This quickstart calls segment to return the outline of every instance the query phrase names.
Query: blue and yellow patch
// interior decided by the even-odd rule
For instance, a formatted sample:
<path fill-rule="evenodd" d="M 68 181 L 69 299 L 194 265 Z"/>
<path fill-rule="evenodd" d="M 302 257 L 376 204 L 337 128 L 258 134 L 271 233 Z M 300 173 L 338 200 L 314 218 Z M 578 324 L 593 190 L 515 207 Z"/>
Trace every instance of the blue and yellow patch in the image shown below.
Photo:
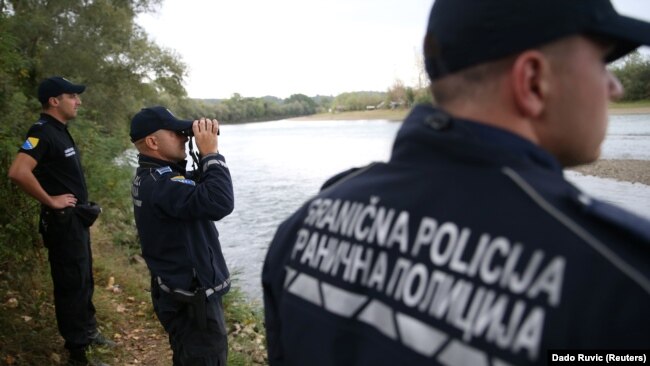
<path fill-rule="evenodd" d="M 29 150 L 33 149 L 38 145 L 39 141 L 39 139 L 34 137 L 28 137 L 21 147 L 21 148 L 25 150 Z"/>
<path fill-rule="evenodd" d="M 170 178 L 172 181 L 179 182 L 181 183 L 190 185 L 195 186 L 196 184 L 193 180 L 185 178 L 184 176 L 179 176 L 181 175 Z"/>

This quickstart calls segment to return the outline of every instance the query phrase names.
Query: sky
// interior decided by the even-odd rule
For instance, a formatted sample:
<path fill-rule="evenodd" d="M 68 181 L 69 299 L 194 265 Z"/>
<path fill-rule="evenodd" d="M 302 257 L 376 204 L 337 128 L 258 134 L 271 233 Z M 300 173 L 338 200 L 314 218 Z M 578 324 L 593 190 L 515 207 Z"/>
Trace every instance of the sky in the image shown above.
<path fill-rule="evenodd" d="M 418 86 L 418 80 L 422 79 L 421 66 L 422 41 L 433 0 L 163 0 L 162 6 L 154 13 L 140 15 L 137 20 L 157 45 L 173 51 L 186 64 L 188 73 L 184 85 L 190 98 L 229 98 L 235 93 L 248 97 L 260 97 L 270 95 L 282 98 L 299 93 L 309 95 L 337 95 L 344 92 L 361 91 L 385 91 L 398 80 L 409 86 Z M 650 0 L 613 0 L 614 7 L 622 14 L 650 21 Z"/>

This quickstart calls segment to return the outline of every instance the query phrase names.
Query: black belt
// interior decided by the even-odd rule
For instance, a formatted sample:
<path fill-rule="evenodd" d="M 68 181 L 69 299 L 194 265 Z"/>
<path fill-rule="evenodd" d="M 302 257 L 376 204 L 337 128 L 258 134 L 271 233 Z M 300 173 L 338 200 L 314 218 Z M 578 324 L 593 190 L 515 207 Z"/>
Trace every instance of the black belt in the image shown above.
<path fill-rule="evenodd" d="M 193 292 L 181 289 L 173 289 L 163 283 L 161 277 L 157 275 L 156 282 L 161 290 L 169 294 L 177 301 L 190 304 L 193 310 L 193 314 L 199 328 L 201 329 L 205 329 L 207 325 L 207 318 L 206 309 L 208 297 L 224 288 L 230 284 L 230 278 L 226 279 L 222 284 L 208 289 L 200 288 L 197 289 Z"/>
<path fill-rule="evenodd" d="M 176 293 L 180 294 L 183 296 L 196 296 L 202 288 L 196 290 L 195 292 L 191 292 L 186 290 L 180 289 L 173 289 L 164 284 L 160 276 L 157 276 L 156 279 L 158 285 L 163 291 L 171 294 Z M 229 285 L 230 285 L 231 281 L 228 277 L 224 282 L 217 286 L 205 289 L 204 290 L 206 297 L 209 297 L 215 293 L 220 291 Z"/>

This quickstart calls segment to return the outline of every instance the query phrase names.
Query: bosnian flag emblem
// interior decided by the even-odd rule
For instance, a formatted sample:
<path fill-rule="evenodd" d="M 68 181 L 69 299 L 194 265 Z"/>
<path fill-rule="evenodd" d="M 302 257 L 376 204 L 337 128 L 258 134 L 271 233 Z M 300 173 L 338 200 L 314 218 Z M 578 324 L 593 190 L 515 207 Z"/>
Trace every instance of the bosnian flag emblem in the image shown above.
<path fill-rule="evenodd" d="M 20 147 L 25 150 L 30 150 L 34 148 L 38 145 L 39 139 L 34 137 L 30 137 L 23 143 L 24 144 Z"/>

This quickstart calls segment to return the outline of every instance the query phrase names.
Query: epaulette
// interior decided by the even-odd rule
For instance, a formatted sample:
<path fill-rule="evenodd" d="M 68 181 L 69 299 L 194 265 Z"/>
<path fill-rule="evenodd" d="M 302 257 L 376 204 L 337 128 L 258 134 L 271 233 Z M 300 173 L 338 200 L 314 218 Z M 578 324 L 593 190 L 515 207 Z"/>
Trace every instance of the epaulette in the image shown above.
<path fill-rule="evenodd" d="M 573 190 L 567 198 L 581 210 L 584 214 L 601 220 L 617 227 L 621 230 L 628 232 L 636 236 L 645 241 L 650 242 L 650 222 L 647 220 L 625 210 L 602 201 L 593 198 L 573 186 Z M 530 184 L 520 175 L 515 171 L 509 167 L 505 167 L 501 170 L 505 175 L 511 178 L 514 183 L 545 211 L 571 230 L 580 235 L 585 231 L 581 228 L 560 210 L 551 204 Z"/>
<path fill-rule="evenodd" d="M 327 188 L 328 188 L 347 176 L 359 170 L 361 168 L 356 167 L 355 168 L 351 168 L 342 172 L 338 173 L 335 175 L 326 180 L 321 187 L 321 191 Z"/>
<path fill-rule="evenodd" d="M 154 174 L 155 177 L 158 178 L 162 177 L 166 174 L 172 173 L 173 172 L 170 166 L 165 166 L 163 167 L 162 167 L 155 169 Z"/>
<path fill-rule="evenodd" d="M 650 221 L 647 220 L 617 206 L 591 197 L 582 193 L 573 198 L 574 200 L 582 209 L 586 214 L 599 219 L 622 229 L 633 234 L 650 243 Z"/>

